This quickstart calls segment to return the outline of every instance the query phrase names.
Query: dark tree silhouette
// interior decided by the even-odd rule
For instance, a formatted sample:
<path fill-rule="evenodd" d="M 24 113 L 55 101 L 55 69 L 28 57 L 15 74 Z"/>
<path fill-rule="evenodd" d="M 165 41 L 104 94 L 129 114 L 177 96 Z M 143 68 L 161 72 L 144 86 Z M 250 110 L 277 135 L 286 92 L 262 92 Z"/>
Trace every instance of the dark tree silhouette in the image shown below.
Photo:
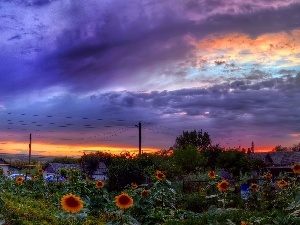
<path fill-rule="evenodd" d="M 207 149 L 211 144 L 211 142 L 210 135 L 206 132 L 203 133 L 202 130 L 198 131 L 198 133 L 195 129 L 194 131 L 183 131 L 183 134 L 176 138 L 176 140 L 174 146 L 173 146 L 175 150 L 178 149 L 185 148 L 188 146 L 195 146 L 199 150 Z"/>

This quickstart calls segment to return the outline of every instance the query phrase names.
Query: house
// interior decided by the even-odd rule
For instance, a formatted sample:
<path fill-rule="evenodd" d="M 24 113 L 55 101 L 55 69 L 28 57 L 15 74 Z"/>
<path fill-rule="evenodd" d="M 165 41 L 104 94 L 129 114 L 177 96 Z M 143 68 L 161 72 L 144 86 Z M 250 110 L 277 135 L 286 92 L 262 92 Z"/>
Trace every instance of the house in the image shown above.
<path fill-rule="evenodd" d="M 43 177 L 45 178 L 46 176 L 51 175 L 59 175 L 62 168 L 71 169 L 75 169 L 80 170 L 80 168 L 78 164 L 72 164 L 56 163 L 47 163 L 44 167 Z"/>
<path fill-rule="evenodd" d="M 96 169 L 92 175 L 92 178 L 95 180 L 107 180 L 107 168 L 104 162 L 100 162 L 97 169 Z"/>
<path fill-rule="evenodd" d="M 5 160 L 2 158 L 0 158 L 0 167 L 3 171 L 3 174 L 8 175 L 7 171 L 10 171 L 10 174 L 20 174 L 21 172 L 21 168 L 14 166 L 10 165 L 10 163 L 9 163 Z"/>
<path fill-rule="evenodd" d="M 251 153 L 251 157 L 254 158 L 258 158 L 262 159 L 265 163 L 266 165 L 265 169 L 271 172 L 274 176 L 278 176 L 280 172 L 292 172 L 292 168 L 291 170 L 292 165 L 296 163 L 300 163 L 300 152 L 269 152 L 265 153 Z"/>
<path fill-rule="evenodd" d="M 44 179 L 46 176 L 53 175 L 59 175 L 62 168 L 71 169 L 75 169 L 81 171 L 81 169 L 79 165 L 77 164 L 73 164 L 55 163 L 48 163 L 44 166 L 43 171 L 44 169 L 43 175 Z M 91 176 L 94 180 L 107 180 L 107 168 L 104 162 L 100 162 L 97 169 L 94 172 Z"/>

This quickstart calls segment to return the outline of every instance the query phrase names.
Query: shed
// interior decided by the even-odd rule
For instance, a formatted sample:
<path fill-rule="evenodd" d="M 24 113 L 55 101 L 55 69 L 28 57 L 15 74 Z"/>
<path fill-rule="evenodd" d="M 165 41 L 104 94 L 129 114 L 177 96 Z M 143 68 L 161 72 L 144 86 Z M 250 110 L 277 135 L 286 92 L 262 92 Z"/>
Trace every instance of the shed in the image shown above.
<path fill-rule="evenodd" d="M 94 172 L 92 175 L 92 178 L 96 180 L 107 180 L 107 168 L 104 162 L 100 162 L 98 167 Z"/>
<path fill-rule="evenodd" d="M 80 170 L 80 169 L 79 165 L 75 164 L 71 164 L 57 163 L 47 163 L 44 168 L 43 177 L 45 177 L 49 175 L 56 175 L 60 174 L 60 170 L 63 168 L 70 169 L 75 169 Z"/>
<path fill-rule="evenodd" d="M 3 174 L 8 175 L 7 171 L 10 171 L 10 174 L 20 174 L 21 172 L 21 168 L 14 166 L 13 166 L 5 160 L 2 158 L 0 158 L 0 167 L 3 171 Z"/>

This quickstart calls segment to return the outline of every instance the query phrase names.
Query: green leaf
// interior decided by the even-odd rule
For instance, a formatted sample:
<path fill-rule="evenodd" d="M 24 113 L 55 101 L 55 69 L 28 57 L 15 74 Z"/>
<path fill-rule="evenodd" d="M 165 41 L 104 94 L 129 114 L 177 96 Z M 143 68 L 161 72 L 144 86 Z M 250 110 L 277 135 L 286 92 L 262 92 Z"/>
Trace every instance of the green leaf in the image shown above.
<path fill-rule="evenodd" d="M 3 207 L 5 203 L 1 197 L 0 200 L 0 207 Z"/>

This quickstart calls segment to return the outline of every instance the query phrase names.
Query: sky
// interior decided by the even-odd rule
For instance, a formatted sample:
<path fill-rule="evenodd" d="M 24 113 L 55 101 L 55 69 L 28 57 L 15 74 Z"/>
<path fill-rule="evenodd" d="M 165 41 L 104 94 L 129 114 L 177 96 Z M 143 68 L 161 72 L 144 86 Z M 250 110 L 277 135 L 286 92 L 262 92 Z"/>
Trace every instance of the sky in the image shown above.
<path fill-rule="evenodd" d="M 47 155 L 82 155 L 84 151 L 97 150 L 119 153 L 124 150 L 138 153 L 138 126 L 141 122 L 143 153 L 168 148 L 174 145 L 176 138 L 184 131 L 201 130 L 209 133 L 213 144 L 219 144 L 226 148 L 249 148 L 253 142 L 257 151 L 272 150 L 276 145 L 289 146 L 300 143 L 300 1 L 284 0 L 94 0 L 79 1 L 66 0 L 0 0 L 0 153 L 28 154 L 29 134 L 32 134 L 32 154 Z"/>

